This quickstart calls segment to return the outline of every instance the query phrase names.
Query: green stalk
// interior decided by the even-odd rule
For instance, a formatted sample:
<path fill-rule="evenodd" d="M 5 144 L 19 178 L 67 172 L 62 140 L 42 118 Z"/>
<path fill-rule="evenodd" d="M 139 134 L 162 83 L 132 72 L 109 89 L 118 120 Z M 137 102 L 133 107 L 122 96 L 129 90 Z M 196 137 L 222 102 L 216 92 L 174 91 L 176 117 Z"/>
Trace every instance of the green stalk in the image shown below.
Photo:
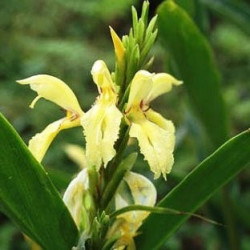
<path fill-rule="evenodd" d="M 120 141 L 118 141 L 118 148 L 117 153 L 115 157 L 111 162 L 108 167 L 107 172 L 107 184 L 103 191 L 100 202 L 100 209 L 105 210 L 113 197 L 118 187 L 124 176 L 129 169 L 128 170 L 128 165 L 129 165 L 126 160 L 129 158 L 129 161 L 135 161 L 135 159 L 133 160 L 135 154 L 131 154 L 127 159 L 121 162 L 122 156 L 123 153 L 126 147 L 128 139 L 129 139 L 129 131 L 128 127 L 125 127 L 123 132 L 123 136 L 122 136 Z M 132 167 L 133 163 L 131 166 Z"/>
<path fill-rule="evenodd" d="M 120 184 L 124 177 L 127 172 L 131 169 L 135 162 L 137 157 L 137 153 L 133 153 L 131 154 L 117 166 L 116 171 L 115 171 L 113 176 L 108 183 L 105 190 L 104 190 L 101 201 L 101 208 L 106 209 L 110 203 L 110 202 L 114 196 L 115 193 Z"/>

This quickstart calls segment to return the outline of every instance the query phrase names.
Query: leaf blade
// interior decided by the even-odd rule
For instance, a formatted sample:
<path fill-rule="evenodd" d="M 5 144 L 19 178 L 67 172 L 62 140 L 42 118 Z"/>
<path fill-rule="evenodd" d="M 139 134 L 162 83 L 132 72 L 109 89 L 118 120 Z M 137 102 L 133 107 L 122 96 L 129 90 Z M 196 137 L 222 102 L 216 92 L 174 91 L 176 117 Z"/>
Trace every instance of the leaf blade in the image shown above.
<path fill-rule="evenodd" d="M 231 179 L 245 167 L 250 165 L 250 130 L 247 130 L 231 139 L 223 145 L 207 158 L 188 175 L 172 190 L 165 197 L 158 205 L 186 212 L 194 212 L 199 207 L 223 185 Z M 146 250 L 153 249 L 158 249 L 164 242 L 168 238 L 188 219 L 188 216 L 176 216 L 170 215 L 160 216 L 156 214 L 151 214 L 141 228 L 142 234 L 137 237 L 136 242 L 140 249 Z"/>
<path fill-rule="evenodd" d="M 249 23 L 250 21 L 250 10 L 249 5 L 243 3 L 230 1 L 226 0 L 201 0 L 199 1 L 203 4 L 208 8 L 219 14 L 219 16 L 222 16 L 238 26 L 240 28 L 246 33 L 250 35 Z"/>
<path fill-rule="evenodd" d="M 0 200 L 1 208 L 5 214 L 11 218 L 26 234 L 41 245 L 45 249 L 56 249 L 69 250 L 76 243 L 78 235 L 77 229 L 70 215 L 59 194 L 50 180 L 42 166 L 37 162 L 19 136 L 3 116 L 0 113 Z"/>
<path fill-rule="evenodd" d="M 159 34 L 164 46 L 170 54 L 172 59 L 174 60 L 179 71 L 190 100 L 193 108 L 196 112 L 201 121 L 215 148 L 228 139 L 229 123 L 224 101 L 222 95 L 221 88 L 221 78 L 215 63 L 212 51 L 207 41 L 198 29 L 186 12 L 171 0 L 169 0 L 162 3 L 158 9 L 158 22 Z"/>

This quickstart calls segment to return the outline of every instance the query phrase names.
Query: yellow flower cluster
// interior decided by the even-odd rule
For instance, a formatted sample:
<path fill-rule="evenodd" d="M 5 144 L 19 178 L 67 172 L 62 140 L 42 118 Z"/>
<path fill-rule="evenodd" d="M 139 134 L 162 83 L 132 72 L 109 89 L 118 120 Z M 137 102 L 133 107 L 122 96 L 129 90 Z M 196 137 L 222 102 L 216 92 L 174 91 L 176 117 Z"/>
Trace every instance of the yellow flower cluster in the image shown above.
<path fill-rule="evenodd" d="M 94 166 L 98 171 L 103 163 L 106 166 L 116 153 L 114 148 L 114 144 L 118 138 L 120 125 L 123 116 L 130 127 L 130 136 L 137 138 L 142 154 L 143 154 L 156 178 L 162 174 L 165 178 L 170 171 L 173 164 L 173 152 L 175 139 L 174 130 L 174 126 L 171 121 L 165 119 L 161 115 L 150 108 L 150 102 L 159 96 L 171 90 L 173 85 L 178 85 L 182 83 L 169 74 L 163 73 L 156 74 L 143 70 L 138 71 L 135 75 L 130 86 L 130 91 L 124 114 L 117 108 L 118 94 L 119 89 L 113 80 L 109 71 L 104 61 L 99 60 L 94 63 L 91 71 L 94 81 L 97 86 L 99 93 L 95 103 L 87 113 L 83 112 L 72 90 L 62 81 L 52 76 L 46 75 L 36 75 L 17 82 L 21 84 L 29 84 L 32 90 L 36 91 L 38 95 L 30 105 L 33 108 L 37 100 L 42 97 L 57 104 L 66 111 L 66 117 L 54 122 L 49 125 L 40 133 L 35 135 L 29 142 L 29 148 L 38 161 L 42 160 L 49 146 L 57 134 L 62 130 L 78 126 L 82 126 L 86 140 L 86 157 L 88 166 Z"/>
<path fill-rule="evenodd" d="M 137 139 L 140 149 L 156 179 L 162 174 L 164 178 L 170 172 L 174 161 L 173 154 L 175 139 L 175 129 L 173 123 L 150 108 L 150 102 L 159 96 L 171 90 L 173 85 L 178 85 L 182 83 L 169 74 L 163 73 L 156 74 L 143 70 L 137 72 L 129 85 L 129 93 L 127 102 L 121 111 L 117 106 L 118 100 L 119 88 L 103 60 L 97 60 L 93 66 L 91 72 L 94 82 L 97 86 L 99 94 L 93 106 L 86 113 L 82 110 L 75 95 L 66 83 L 52 76 L 46 75 L 36 75 L 16 82 L 25 85 L 30 85 L 31 89 L 37 92 L 37 96 L 30 105 L 32 109 L 39 98 L 43 98 L 55 103 L 66 111 L 66 116 L 48 125 L 42 132 L 35 135 L 29 142 L 29 148 L 36 159 L 41 162 L 45 154 L 56 135 L 62 130 L 78 126 L 82 126 L 86 142 L 86 148 L 83 158 L 85 167 L 69 185 L 64 195 L 64 201 L 67 205 L 79 229 L 86 229 L 86 211 L 83 205 L 83 200 L 89 189 L 89 178 L 87 168 L 94 167 L 98 172 L 102 165 L 106 167 L 116 154 L 114 145 L 119 137 L 120 125 L 123 117 L 129 127 L 129 136 Z M 144 219 L 148 216 L 148 212 L 140 211 L 133 211 L 120 215 L 109 231 L 108 235 L 115 231 L 120 233 L 121 237 L 116 243 L 116 249 L 123 249 L 125 245 L 134 250 L 133 238 Z M 156 190 L 152 183 L 141 175 L 130 172 L 123 178 L 131 190 L 134 203 L 147 206 L 154 206 L 156 199 Z M 121 41 L 112 28 L 110 28 L 118 63 L 123 60 L 125 50 Z M 118 190 L 115 196 L 115 208 L 119 209 L 129 205 L 123 198 L 122 193 Z M 78 153 L 73 156 L 80 164 Z"/>

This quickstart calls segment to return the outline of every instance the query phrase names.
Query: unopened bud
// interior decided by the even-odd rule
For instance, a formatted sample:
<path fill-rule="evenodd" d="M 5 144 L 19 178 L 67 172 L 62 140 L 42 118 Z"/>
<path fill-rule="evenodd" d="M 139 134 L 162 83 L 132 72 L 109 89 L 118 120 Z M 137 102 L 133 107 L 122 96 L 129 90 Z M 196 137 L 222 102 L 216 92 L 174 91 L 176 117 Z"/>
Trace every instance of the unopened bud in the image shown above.
<path fill-rule="evenodd" d="M 121 63 L 124 57 L 125 49 L 121 40 L 114 30 L 110 26 L 110 31 L 114 46 L 116 56 L 119 63 Z"/>

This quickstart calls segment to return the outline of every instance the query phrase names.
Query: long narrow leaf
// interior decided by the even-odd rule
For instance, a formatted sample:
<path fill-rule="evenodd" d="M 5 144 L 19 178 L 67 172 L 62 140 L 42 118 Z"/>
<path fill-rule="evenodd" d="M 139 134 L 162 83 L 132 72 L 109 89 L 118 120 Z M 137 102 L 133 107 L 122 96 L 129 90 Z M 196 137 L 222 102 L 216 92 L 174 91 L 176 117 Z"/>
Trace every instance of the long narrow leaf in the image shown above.
<path fill-rule="evenodd" d="M 248 130 L 229 140 L 199 165 L 157 205 L 161 206 L 187 212 L 193 212 L 197 209 L 223 185 L 225 184 L 244 168 L 250 165 L 250 131 Z M 144 250 L 149 250 L 158 249 L 165 241 L 168 238 L 188 219 L 188 216 L 166 215 L 163 216 L 155 214 L 151 214 L 143 225 L 140 230 L 143 234 L 139 235 L 136 240 L 138 248 Z"/>
<path fill-rule="evenodd" d="M 215 64 L 211 48 L 205 38 L 185 11 L 177 5 L 171 0 L 169 0 L 162 3 L 158 9 L 159 16 L 158 21 L 159 35 L 162 41 L 163 45 L 168 51 L 174 60 L 184 82 L 184 86 L 186 89 L 194 108 L 213 143 L 215 148 L 219 146 L 228 139 L 228 121 L 222 96 L 220 85 L 221 81 L 220 76 Z"/>
<path fill-rule="evenodd" d="M 249 35 L 250 35 L 249 22 L 250 24 L 250 6 L 236 1 L 222 0 L 200 0 L 200 2 L 204 4 L 204 5 L 220 15 L 224 17 L 230 21 L 235 24 Z"/>
<path fill-rule="evenodd" d="M 70 215 L 59 194 L 50 180 L 42 166 L 36 161 L 29 151 L 26 146 L 16 132 L 0 113 L 0 204 L 1 210 L 17 224 L 24 233 L 41 245 L 43 249 L 52 250 L 58 249 L 63 250 L 70 250 L 76 243 L 78 235 L 77 229 Z"/>

